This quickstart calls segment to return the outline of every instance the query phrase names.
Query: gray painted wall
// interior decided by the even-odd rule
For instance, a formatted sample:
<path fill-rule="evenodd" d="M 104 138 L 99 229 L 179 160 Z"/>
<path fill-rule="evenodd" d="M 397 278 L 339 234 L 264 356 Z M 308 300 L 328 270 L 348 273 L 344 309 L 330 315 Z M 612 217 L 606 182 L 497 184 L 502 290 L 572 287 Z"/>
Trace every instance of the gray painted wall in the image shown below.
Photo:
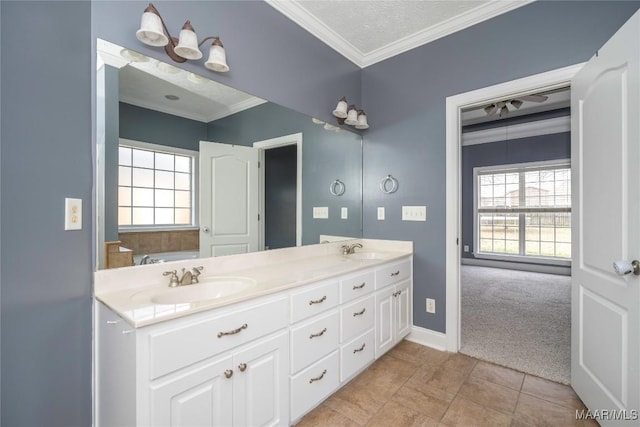
<path fill-rule="evenodd" d="M 3 56 L 1 90 L 1 190 L 2 194 L 0 236 L 2 242 L 1 299 L 2 350 L 1 383 L 2 408 L 0 422 L 5 426 L 87 426 L 91 424 L 91 352 L 92 210 L 91 75 L 90 2 L 21 2 L 1 1 L 0 37 Z M 83 231 L 64 232 L 63 210 L 65 196 L 83 199 Z"/>
<path fill-rule="evenodd" d="M 362 138 L 358 135 L 348 132 L 335 132 L 325 130 L 322 125 L 314 124 L 308 116 L 272 103 L 266 103 L 211 123 L 208 128 L 208 141 L 250 146 L 255 142 L 300 132 L 303 132 L 302 155 L 303 171 L 302 184 L 303 206 L 303 244 L 319 243 L 319 235 L 324 234 L 357 237 L 362 237 L 362 198 L 361 194 Z M 339 197 L 330 195 L 329 186 L 336 179 L 340 179 L 346 186 L 345 194 Z M 312 219 L 312 209 L 315 206 L 329 207 L 329 219 Z M 340 219 L 340 207 L 348 207 L 348 220 Z"/>
<path fill-rule="evenodd" d="M 472 252 L 474 247 L 474 188 L 473 171 L 474 167 L 492 166 L 562 159 L 571 159 L 570 148 L 571 143 L 570 132 L 565 132 L 548 135 L 542 135 L 506 141 L 499 141 L 462 147 L 461 163 L 462 213 L 461 248 L 466 244 L 471 249 L 469 253 L 462 252 L 462 258 L 476 258 Z"/>
<path fill-rule="evenodd" d="M 445 99 L 449 96 L 588 60 L 606 41 L 640 6 L 639 2 L 601 2 L 543 1 L 536 2 L 366 68 L 362 72 L 362 106 L 366 110 L 371 127 L 364 135 L 364 237 L 414 240 L 415 244 L 414 269 L 414 325 L 445 333 L 445 224 Z M 404 222 L 400 221 L 402 205 L 427 205 L 427 222 Z M 389 173 L 398 178 L 400 185 L 396 193 L 387 196 L 378 189 L 379 181 Z M 427 314 L 424 309 L 426 297 L 436 298 L 436 314 Z M 386 207 L 387 221 L 376 221 L 376 209 L 379 205 Z"/>

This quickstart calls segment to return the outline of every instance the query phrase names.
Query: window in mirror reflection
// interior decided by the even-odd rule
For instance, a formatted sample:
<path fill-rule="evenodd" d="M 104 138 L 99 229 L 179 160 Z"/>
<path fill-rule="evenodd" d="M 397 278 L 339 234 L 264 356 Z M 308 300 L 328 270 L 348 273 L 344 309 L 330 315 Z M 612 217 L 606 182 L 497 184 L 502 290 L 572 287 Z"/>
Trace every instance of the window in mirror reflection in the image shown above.
<path fill-rule="evenodd" d="M 119 148 L 118 219 L 118 227 L 127 228 L 158 226 L 194 226 L 194 190 L 196 154 L 189 154 L 184 150 L 173 151 L 167 147 L 155 148 L 150 144 L 143 143 L 139 146 L 121 141 Z"/>

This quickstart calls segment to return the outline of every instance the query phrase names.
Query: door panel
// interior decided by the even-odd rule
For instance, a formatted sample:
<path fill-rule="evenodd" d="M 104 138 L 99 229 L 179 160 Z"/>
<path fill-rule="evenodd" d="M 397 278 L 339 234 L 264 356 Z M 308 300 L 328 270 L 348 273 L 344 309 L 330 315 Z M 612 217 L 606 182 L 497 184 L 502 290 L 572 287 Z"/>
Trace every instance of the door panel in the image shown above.
<path fill-rule="evenodd" d="M 572 160 L 574 205 L 573 203 L 572 248 L 574 259 L 572 269 L 572 386 L 590 410 L 618 410 L 618 416 L 631 417 L 640 406 L 640 277 L 635 275 L 618 276 L 614 272 L 612 263 L 617 260 L 633 260 L 640 257 L 640 119 L 640 14 L 636 13 L 583 68 L 572 80 Z M 617 424 L 613 418 L 596 420 L 602 425 Z"/>
<path fill-rule="evenodd" d="M 258 148 L 239 146 L 201 141 L 199 158 L 200 170 L 200 257 L 222 256 L 257 251 L 259 242 L 258 213 L 259 207 L 258 176 Z"/>

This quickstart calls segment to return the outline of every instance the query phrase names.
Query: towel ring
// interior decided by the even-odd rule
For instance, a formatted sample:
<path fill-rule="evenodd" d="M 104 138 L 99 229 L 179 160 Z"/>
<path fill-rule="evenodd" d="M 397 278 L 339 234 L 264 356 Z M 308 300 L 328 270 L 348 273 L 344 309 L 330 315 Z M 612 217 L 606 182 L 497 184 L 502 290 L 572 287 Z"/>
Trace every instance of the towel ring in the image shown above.
<path fill-rule="evenodd" d="M 345 192 L 345 185 L 343 182 L 338 179 L 337 179 L 331 184 L 329 189 L 331 194 L 335 196 L 340 196 L 344 194 Z"/>
<path fill-rule="evenodd" d="M 398 186 L 398 182 L 396 178 L 392 177 L 392 175 L 387 175 L 380 183 L 380 188 L 383 193 L 388 194 L 395 193 L 393 192 L 397 191 Z"/>

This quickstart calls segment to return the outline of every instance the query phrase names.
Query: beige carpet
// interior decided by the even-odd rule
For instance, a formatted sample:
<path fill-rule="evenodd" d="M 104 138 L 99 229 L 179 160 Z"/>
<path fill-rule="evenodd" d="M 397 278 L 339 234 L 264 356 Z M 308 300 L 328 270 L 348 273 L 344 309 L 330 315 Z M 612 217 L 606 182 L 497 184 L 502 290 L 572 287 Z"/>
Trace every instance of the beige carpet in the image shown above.
<path fill-rule="evenodd" d="M 570 375 L 571 277 L 565 276 L 464 265 L 461 272 L 461 353 L 564 384 L 570 384 Z"/>

